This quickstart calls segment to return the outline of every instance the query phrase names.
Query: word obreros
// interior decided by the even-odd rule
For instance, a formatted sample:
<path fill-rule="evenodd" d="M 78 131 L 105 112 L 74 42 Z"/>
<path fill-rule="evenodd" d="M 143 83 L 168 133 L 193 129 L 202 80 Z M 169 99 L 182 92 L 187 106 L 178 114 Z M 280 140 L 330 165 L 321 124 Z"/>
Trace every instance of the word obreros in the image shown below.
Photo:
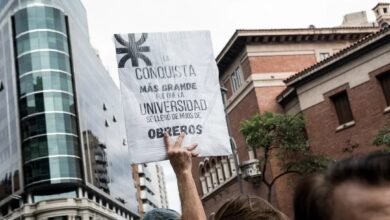
<path fill-rule="evenodd" d="M 196 134 L 202 134 L 202 129 L 203 129 L 202 125 L 198 124 L 199 125 L 185 125 L 169 127 L 152 129 L 149 129 L 148 133 L 148 137 L 151 139 L 161 138 L 164 136 L 164 132 L 166 132 L 171 136 L 178 136 L 182 132 L 188 135 L 189 134 L 193 135 Z"/>

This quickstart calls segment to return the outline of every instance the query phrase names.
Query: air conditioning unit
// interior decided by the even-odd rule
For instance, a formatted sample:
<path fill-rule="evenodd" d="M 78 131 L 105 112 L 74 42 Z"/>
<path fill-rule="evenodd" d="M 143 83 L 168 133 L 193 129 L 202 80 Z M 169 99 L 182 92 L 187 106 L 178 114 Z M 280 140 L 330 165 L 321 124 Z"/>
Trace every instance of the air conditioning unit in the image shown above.
<path fill-rule="evenodd" d="M 262 174 L 260 166 L 260 161 L 257 159 L 250 159 L 252 160 L 243 161 L 241 164 L 242 178 L 247 181 L 253 183 L 259 183 L 262 177 Z"/>

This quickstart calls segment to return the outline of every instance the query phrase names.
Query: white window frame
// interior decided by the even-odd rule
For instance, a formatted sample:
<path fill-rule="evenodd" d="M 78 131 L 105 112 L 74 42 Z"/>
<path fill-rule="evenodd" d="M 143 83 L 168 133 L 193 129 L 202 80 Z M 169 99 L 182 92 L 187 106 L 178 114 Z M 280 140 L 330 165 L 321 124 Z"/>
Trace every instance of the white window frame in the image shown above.
<path fill-rule="evenodd" d="M 319 55 L 319 61 L 325 60 L 326 59 L 331 56 L 331 53 L 329 52 L 323 51 L 325 52 L 320 52 Z"/>
<path fill-rule="evenodd" d="M 233 72 L 231 75 L 231 84 L 233 93 L 234 93 L 242 86 L 243 82 L 240 68 L 238 66 Z"/>

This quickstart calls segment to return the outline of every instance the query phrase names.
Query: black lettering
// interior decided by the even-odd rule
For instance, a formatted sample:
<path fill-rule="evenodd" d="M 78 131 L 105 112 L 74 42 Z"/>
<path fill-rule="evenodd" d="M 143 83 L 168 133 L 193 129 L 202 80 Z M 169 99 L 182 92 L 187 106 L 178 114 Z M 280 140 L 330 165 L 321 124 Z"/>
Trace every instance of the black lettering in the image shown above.
<path fill-rule="evenodd" d="M 166 133 L 167 132 L 171 137 L 172 135 L 171 128 L 169 127 L 167 127 L 164 129 Z"/>
<path fill-rule="evenodd" d="M 159 77 L 163 76 L 165 75 L 165 71 L 166 72 L 164 67 L 160 66 L 158 67 L 157 68 L 157 72 Z M 163 78 L 165 77 L 161 77 Z"/>
<path fill-rule="evenodd" d="M 137 80 L 148 79 L 153 79 L 158 78 L 162 79 L 169 78 L 193 77 L 196 77 L 196 73 L 194 67 L 191 65 L 181 65 L 179 66 L 162 66 L 152 67 L 150 66 L 142 68 L 136 68 L 135 70 L 136 78 Z"/>
<path fill-rule="evenodd" d="M 147 112 L 149 114 L 155 114 L 156 112 L 156 107 L 155 105 L 157 104 L 153 103 L 144 103 L 145 112 Z"/>
<path fill-rule="evenodd" d="M 141 104 L 139 105 L 141 114 L 144 115 L 148 114 L 147 113 L 145 107 L 145 102 L 144 105 L 144 109 Z"/>
<path fill-rule="evenodd" d="M 148 136 L 150 139 L 154 139 L 156 135 L 155 130 L 154 129 L 150 129 L 148 132 Z"/>
<path fill-rule="evenodd" d="M 174 101 L 171 101 L 170 104 L 172 113 L 173 112 L 177 112 L 177 108 L 176 104 L 178 104 Z"/>
<path fill-rule="evenodd" d="M 174 77 L 181 77 L 182 76 L 182 72 L 181 74 L 179 66 L 175 66 L 174 69 Z"/>
<path fill-rule="evenodd" d="M 142 75 L 140 75 L 140 73 L 141 69 L 139 68 L 137 68 L 135 69 L 136 77 L 138 80 L 142 79 Z"/>
<path fill-rule="evenodd" d="M 179 126 L 176 126 L 172 127 L 172 132 L 173 136 L 177 136 L 181 134 L 180 133 Z"/>
<path fill-rule="evenodd" d="M 205 100 L 203 99 L 201 99 L 200 102 L 201 110 L 207 110 L 207 104 Z"/>
<path fill-rule="evenodd" d="M 191 134 L 195 134 L 195 126 L 194 125 L 190 125 L 189 128 L 189 133 Z"/>
<path fill-rule="evenodd" d="M 140 93 L 146 93 L 147 91 L 146 86 L 140 86 Z"/>
<path fill-rule="evenodd" d="M 188 134 L 187 131 L 187 126 L 183 125 L 184 126 L 180 126 L 180 132 L 185 132 L 183 133 Z"/>
<path fill-rule="evenodd" d="M 185 100 L 186 104 L 186 111 L 193 111 L 193 103 L 191 101 L 187 100 Z"/>
<path fill-rule="evenodd" d="M 193 66 L 191 65 L 190 64 L 189 69 L 190 76 L 196 76 L 195 70 Z"/>
<path fill-rule="evenodd" d="M 198 125 L 196 126 L 197 132 L 196 134 L 202 134 L 202 125 Z"/>
<path fill-rule="evenodd" d="M 194 100 L 194 111 L 199 111 L 200 109 L 201 111 L 200 106 L 198 102 L 199 101 Z"/>
<path fill-rule="evenodd" d="M 161 103 L 155 102 L 155 106 L 158 106 L 156 107 L 156 111 L 157 113 L 157 108 L 159 113 L 163 113 L 164 109 L 163 111 L 163 105 L 162 107 L 163 103 Z"/>
<path fill-rule="evenodd" d="M 164 136 L 164 132 L 162 128 L 157 128 L 159 129 L 156 129 L 157 138 L 162 138 Z"/>
<path fill-rule="evenodd" d="M 144 68 L 142 69 L 143 77 L 144 79 L 148 79 L 150 74 L 149 71 L 149 69 L 148 68 Z"/>
<path fill-rule="evenodd" d="M 177 103 L 179 107 L 178 106 L 178 111 L 181 112 L 185 109 L 184 108 L 183 101 L 182 100 L 178 100 Z"/>

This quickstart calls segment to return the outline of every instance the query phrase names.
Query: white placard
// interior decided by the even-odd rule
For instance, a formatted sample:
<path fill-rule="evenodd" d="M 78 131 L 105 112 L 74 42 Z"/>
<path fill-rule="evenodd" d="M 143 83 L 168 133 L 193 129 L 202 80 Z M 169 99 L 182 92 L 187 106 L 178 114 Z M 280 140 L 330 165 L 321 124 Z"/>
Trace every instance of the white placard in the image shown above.
<path fill-rule="evenodd" d="M 187 133 L 183 146 L 187 146 L 194 142 L 198 144 L 197 152 L 202 156 L 229 155 L 231 151 L 218 78 L 218 71 L 213 55 L 210 34 L 206 31 L 194 31 L 192 32 L 144 33 L 134 34 L 118 34 L 114 35 L 119 72 L 121 91 L 126 125 L 128 145 L 130 149 L 130 159 L 132 163 L 141 163 L 165 160 L 167 156 L 163 140 L 163 132 L 166 131 L 172 135 L 174 141 L 181 132 Z"/>

